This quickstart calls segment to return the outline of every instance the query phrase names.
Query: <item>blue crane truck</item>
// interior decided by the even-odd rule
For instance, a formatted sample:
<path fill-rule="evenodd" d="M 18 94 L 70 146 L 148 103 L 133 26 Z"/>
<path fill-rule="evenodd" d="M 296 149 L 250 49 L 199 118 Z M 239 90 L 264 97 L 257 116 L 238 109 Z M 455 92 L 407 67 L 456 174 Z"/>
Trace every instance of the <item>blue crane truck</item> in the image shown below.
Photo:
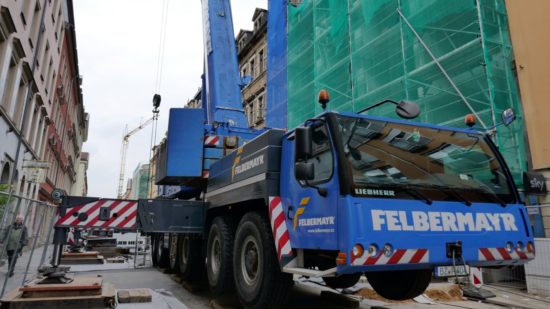
<path fill-rule="evenodd" d="M 158 185 L 180 187 L 174 194 L 136 201 L 69 197 L 64 197 L 57 224 L 56 243 L 63 243 L 63 232 L 69 227 L 139 230 L 153 238 L 153 263 L 162 268 L 169 268 L 190 282 L 205 277 L 214 296 L 236 293 L 244 308 L 270 308 L 283 305 L 296 275 L 322 278 L 332 288 L 350 288 L 364 274 L 375 291 L 388 299 L 399 300 L 412 298 L 423 293 L 431 280 L 434 267 L 456 264 L 483 267 L 497 267 L 523 264 L 534 257 L 533 237 L 528 216 L 506 163 L 488 134 L 476 130 L 445 127 L 355 113 L 326 111 L 292 130 L 271 129 L 255 130 L 248 128 L 242 107 L 240 90 L 242 85 L 237 63 L 229 1 L 202 0 L 205 40 L 205 67 L 201 109 L 176 108 L 170 110 L 167 138 L 161 146 L 156 175 Z M 418 114 L 408 102 L 397 103 L 397 113 L 408 120 Z M 323 94 L 320 101 L 324 106 L 329 99 Z"/>

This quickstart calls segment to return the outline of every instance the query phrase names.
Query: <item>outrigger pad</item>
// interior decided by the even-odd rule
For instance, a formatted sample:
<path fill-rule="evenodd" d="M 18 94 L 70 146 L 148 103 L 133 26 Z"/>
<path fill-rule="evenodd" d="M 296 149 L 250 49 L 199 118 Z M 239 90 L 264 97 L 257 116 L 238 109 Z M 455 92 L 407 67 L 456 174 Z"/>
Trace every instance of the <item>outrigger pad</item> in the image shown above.
<path fill-rule="evenodd" d="M 485 289 L 473 287 L 466 287 L 462 289 L 464 297 L 477 299 L 482 300 L 489 298 L 496 297 L 496 295 L 490 291 Z"/>

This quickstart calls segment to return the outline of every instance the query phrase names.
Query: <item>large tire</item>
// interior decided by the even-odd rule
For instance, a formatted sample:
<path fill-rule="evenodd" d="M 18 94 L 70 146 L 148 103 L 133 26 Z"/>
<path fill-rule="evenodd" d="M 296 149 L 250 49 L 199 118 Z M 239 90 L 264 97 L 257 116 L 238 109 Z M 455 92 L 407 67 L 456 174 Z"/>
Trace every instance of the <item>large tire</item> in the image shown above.
<path fill-rule="evenodd" d="M 180 256 L 180 251 L 177 234 L 170 234 L 169 239 L 169 268 L 171 272 L 176 273 L 176 274 L 180 272 L 179 265 Z"/>
<path fill-rule="evenodd" d="M 278 308 L 286 303 L 290 289 L 292 285 L 292 275 L 281 272 L 275 249 L 273 237 L 269 223 L 258 213 L 252 212 L 246 214 L 240 221 L 235 237 L 234 260 L 233 264 L 236 287 L 240 302 L 247 308 L 251 309 L 270 308 Z"/>
<path fill-rule="evenodd" d="M 179 265 L 180 276 L 185 280 L 189 281 L 193 281 L 199 278 L 204 269 L 204 260 L 202 257 L 202 244 L 201 239 L 197 238 L 193 238 L 188 235 L 181 235 L 178 237 L 179 259 L 178 261 Z"/>
<path fill-rule="evenodd" d="M 153 259 L 156 260 L 156 267 L 161 268 L 167 268 L 169 265 L 169 253 L 167 248 L 164 248 L 164 242 L 165 242 L 163 234 L 157 234 L 156 240 L 155 243 L 154 254 Z"/>
<path fill-rule="evenodd" d="M 363 273 L 356 273 L 352 274 L 344 274 L 337 277 L 323 277 L 323 279 L 327 286 L 328 286 L 334 289 L 339 289 L 337 288 L 343 289 L 348 288 L 353 286 L 359 281 L 362 274 Z"/>
<path fill-rule="evenodd" d="M 427 289 L 432 277 L 432 270 L 403 270 L 401 271 L 369 272 L 365 273 L 366 276 L 370 284 L 377 293 L 386 299 L 395 300 L 404 300 L 413 298 L 419 296 Z"/>
<path fill-rule="evenodd" d="M 234 223 L 232 217 L 216 217 L 212 223 L 208 235 L 206 261 L 208 283 L 213 296 L 216 298 L 231 294 L 234 290 L 232 262 L 233 258 L 234 232 Z"/>

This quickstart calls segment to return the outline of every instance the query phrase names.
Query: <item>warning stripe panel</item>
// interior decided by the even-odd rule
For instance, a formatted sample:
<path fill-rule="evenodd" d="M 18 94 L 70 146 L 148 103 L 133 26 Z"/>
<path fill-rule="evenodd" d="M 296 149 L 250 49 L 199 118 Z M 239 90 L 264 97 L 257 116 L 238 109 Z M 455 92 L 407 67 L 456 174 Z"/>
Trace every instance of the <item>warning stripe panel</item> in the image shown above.
<path fill-rule="evenodd" d="M 290 236 L 287 229 L 285 218 L 282 206 L 281 198 L 277 196 L 275 197 L 269 197 L 269 214 L 274 240 L 279 261 L 280 261 L 286 256 L 293 256 L 292 249 L 290 243 Z"/>
<path fill-rule="evenodd" d="M 220 141 L 220 140 L 219 136 L 211 135 L 209 136 L 205 136 L 204 143 L 205 146 L 218 146 Z"/>
<path fill-rule="evenodd" d="M 136 220 L 137 214 L 137 201 L 105 199 L 101 199 L 97 201 L 75 206 L 68 209 L 66 214 L 58 219 L 55 226 L 62 227 L 77 227 L 82 228 L 107 229 L 137 229 L 137 224 Z M 101 209 L 109 209 L 109 220 L 100 220 Z"/>
<path fill-rule="evenodd" d="M 520 251 L 516 249 L 510 253 L 506 248 L 480 248 L 478 251 L 478 259 L 481 261 L 500 261 L 523 260 L 530 260 L 535 258 L 535 253 L 533 252 Z"/>
<path fill-rule="evenodd" d="M 418 264 L 429 263 L 429 249 L 397 249 L 389 256 L 387 256 L 380 251 L 379 251 L 377 255 L 372 257 L 366 254 L 359 258 L 355 258 L 351 254 L 351 265 L 355 266 L 376 265 L 390 265 L 413 264 Z"/>

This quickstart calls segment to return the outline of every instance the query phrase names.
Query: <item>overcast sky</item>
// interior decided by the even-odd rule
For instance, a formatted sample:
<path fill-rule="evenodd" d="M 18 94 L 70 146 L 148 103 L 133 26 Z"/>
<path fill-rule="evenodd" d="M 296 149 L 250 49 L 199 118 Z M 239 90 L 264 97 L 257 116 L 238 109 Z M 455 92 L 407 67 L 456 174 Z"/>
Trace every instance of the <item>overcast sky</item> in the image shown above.
<path fill-rule="evenodd" d="M 88 172 L 88 196 L 116 197 L 119 176 L 121 144 L 125 126 L 128 125 L 130 130 L 152 116 L 152 98 L 155 91 L 158 54 L 163 0 L 74 0 L 75 19 L 80 73 L 83 77 L 83 89 L 85 109 L 90 115 L 89 137 L 82 150 L 90 153 L 90 162 Z M 200 0 L 167 0 L 169 5 L 162 82 L 160 90 L 162 97 L 161 110 L 158 128 L 157 143 L 167 130 L 167 116 L 169 107 L 182 107 L 196 92 L 200 85 L 203 63 L 202 20 Z M 152 128 L 150 125 L 130 138 L 125 173 L 128 180 L 139 162 L 148 161 Z M 235 34 L 241 29 L 253 29 L 251 18 L 256 7 L 267 9 L 267 0 L 232 0 Z"/>

